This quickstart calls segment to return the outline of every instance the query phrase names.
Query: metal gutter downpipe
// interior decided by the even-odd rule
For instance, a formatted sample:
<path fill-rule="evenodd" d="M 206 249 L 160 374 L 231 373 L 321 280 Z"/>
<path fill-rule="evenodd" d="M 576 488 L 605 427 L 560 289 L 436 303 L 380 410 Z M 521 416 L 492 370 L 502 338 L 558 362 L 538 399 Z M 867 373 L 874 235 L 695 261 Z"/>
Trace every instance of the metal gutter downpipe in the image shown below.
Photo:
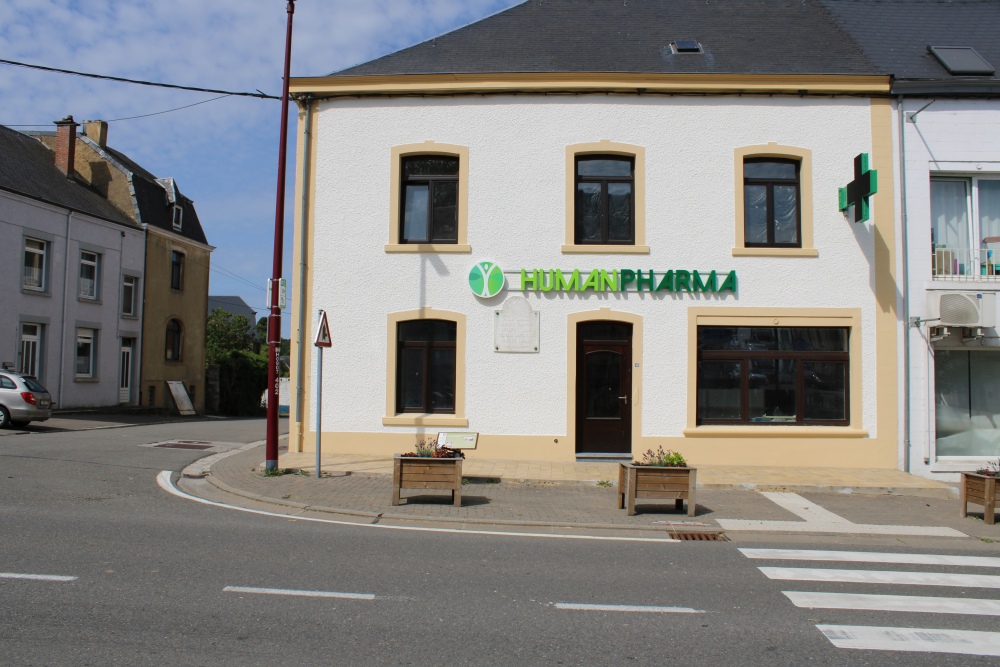
<path fill-rule="evenodd" d="M 306 325 L 306 290 L 305 279 L 307 268 L 306 254 L 308 245 L 307 241 L 309 228 L 307 221 L 308 211 L 310 177 L 312 98 L 308 97 L 303 100 L 305 110 L 302 154 L 300 158 L 303 166 L 302 171 L 301 193 L 299 205 L 300 209 L 300 223 L 299 262 L 297 280 L 298 291 L 296 301 L 297 311 L 297 325 L 298 329 L 297 344 L 298 351 L 296 381 L 296 403 L 294 419 L 300 426 L 300 438 L 301 440 L 302 405 L 304 390 L 303 378 L 305 366 L 304 359 L 306 347 L 305 329 Z"/>
<path fill-rule="evenodd" d="M 909 302 L 907 220 L 906 167 L 905 132 L 905 113 L 903 107 L 904 98 L 901 94 L 898 98 L 898 114 L 900 157 L 900 196 L 901 224 L 902 290 L 904 335 L 903 340 L 904 359 L 903 364 L 903 437 L 904 441 L 903 456 L 903 471 L 909 473 L 911 467 L 910 444 L 911 446 L 910 407 L 911 392 L 910 383 L 910 328 L 910 306 Z"/>

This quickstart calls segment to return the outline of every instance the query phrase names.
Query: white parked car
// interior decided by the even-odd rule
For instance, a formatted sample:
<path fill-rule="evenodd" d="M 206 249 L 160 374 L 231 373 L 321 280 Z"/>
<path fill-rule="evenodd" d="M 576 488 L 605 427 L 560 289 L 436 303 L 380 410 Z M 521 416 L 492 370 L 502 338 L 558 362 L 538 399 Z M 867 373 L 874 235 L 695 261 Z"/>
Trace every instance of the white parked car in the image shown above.
<path fill-rule="evenodd" d="M 6 428 L 12 426 L 20 428 L 32 421 L 44 421 L 50 418 L 52 404 L 50 393 L 32 377 L 8 371 L 0 371 L 0 428 Z"/>

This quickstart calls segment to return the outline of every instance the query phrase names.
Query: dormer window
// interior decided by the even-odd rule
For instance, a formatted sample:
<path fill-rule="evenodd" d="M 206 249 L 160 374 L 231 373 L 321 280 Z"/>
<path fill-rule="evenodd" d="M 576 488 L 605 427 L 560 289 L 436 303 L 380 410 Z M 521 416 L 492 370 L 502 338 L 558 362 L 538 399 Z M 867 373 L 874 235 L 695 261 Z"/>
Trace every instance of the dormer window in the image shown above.
<path fill-rule="evenodd" d="M 183 207 L 175 203 L 172 208 L 172 220 L 173 228 L 178 231 L 182 230 L 183 212 Z"/>

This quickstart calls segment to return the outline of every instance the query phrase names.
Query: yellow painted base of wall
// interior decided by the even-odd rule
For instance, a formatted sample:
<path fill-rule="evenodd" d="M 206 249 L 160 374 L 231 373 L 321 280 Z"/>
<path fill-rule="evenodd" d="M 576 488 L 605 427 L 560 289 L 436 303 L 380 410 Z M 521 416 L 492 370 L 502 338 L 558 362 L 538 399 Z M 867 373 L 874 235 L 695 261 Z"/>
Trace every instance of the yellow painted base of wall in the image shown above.
<path fill-rule="evenodd" d="M 660 447 L 680 451 L 691 465 L 870 468 L 895 469 L 897 460 L 895 440 L 865 438 L 803 437 L 761 438 L 755 437 L 727 438 L 645 437 L 634 441 L 632 456 L 639 459 L 644 451 Z M 464 451 L 468 459 L 568 462 L 576 461 L 575 445 L 566 436 L 502 435 L 480 434 L 477 449 Z M 388 456 L 412 450 L 421 436 L 409 433 L 323 432 L 322 448 L 324 453 Z M 302 452 L 315 452 L 315 431 L 304 433 Z"/>

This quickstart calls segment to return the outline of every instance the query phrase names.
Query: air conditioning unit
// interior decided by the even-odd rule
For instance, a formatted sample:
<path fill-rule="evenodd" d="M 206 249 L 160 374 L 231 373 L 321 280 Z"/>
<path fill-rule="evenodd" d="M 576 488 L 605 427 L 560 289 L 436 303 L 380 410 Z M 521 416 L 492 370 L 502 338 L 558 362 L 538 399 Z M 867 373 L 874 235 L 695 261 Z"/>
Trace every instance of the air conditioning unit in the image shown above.
<path fill-rule="evenodd" d="M 928 324 L 932 326 L 951 327 L 996 327 L 996 294 L 992 292 L 980 293 L 957 291 L 929 291 L 927 295 L 927 316 Z"/>

